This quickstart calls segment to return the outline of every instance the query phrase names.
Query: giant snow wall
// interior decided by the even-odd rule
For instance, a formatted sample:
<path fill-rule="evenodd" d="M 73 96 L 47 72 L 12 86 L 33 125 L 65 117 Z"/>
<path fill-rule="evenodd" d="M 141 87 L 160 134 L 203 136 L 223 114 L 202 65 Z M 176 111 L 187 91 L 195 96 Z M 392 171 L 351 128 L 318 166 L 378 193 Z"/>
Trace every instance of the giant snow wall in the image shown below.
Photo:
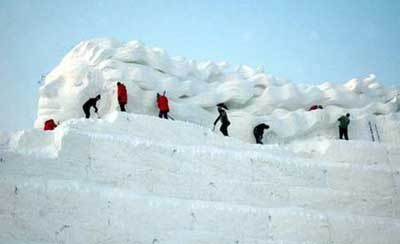
<path fill-rule="evenodd" d="M 214 133 L 209 129 L 187 122 L 162 120 L 152 116 L 114 112 L 99 119 L 72 119 L 64 123 L 54 131 L 32 130 L 1 136 L 0 159 L 0 243 L 46 244 L 50 243 L 155 244 L 191 243 L 246 244 L 387 244 L 400 243 L 400 151 L 398 145 L 383 144 L 361 141 L 318 140 L 311 143 L 279 145 L 257 145 L 245 143 L 235 138 L 227 138 Z"/>

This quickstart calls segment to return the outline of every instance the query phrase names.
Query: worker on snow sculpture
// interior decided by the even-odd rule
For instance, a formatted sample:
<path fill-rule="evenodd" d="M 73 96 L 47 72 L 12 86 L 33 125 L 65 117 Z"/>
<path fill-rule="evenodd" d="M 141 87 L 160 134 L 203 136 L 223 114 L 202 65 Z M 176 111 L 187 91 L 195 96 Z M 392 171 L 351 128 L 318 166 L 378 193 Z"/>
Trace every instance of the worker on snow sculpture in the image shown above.
<path fill-rule="evenodd" d="M 97 100 L 98 102 L 101 98 L 100 94 L 93 98 L 91 98 L 84 103 L 83 108 L 82 106 L 86 118 L 90 118 L 90 108 L 93 107 L 94 107 L 96 113 L 98 112 L 98 108 L 96 106 Z"/>
<path fill-rule="evenodd" d="M 253 133 L 255 137 L 257 145 L 258 144 L 263 144 L 262 142 L 264 131 L 265 129 L 269 129 L 270 127 L 270 126 L 264 123 L 262 123 L 260 124 L 255 127 L 254 126 Z"/>
<path fill-rule="evenodd" d="M 48 119 L 50 120 L 45 121 L 44 125 L 44 129 L 45 131 L 50 130 L 54 130 L 57 126 L 57 125 L 53 119 Z"/>
<path fill-rule="evenodd" d="M 166 92 L 164 91 L 163 95 L 159 95 L 161 94 L 157 93 L 157 105 L 160 111 L 159 112 L 159 116 L 160 118 L 165 117 L 163 118 L 168 119 L 168 114 L 169 110 L 168 99 L 165 95 Z"/>
<path fill-rule="evenodd" d="M 127 91 L 125 85 L 123 83 L 117 82 L 117 94 L 118 102 L 120 106 L 120 108 L 122 112 L 126 112 L 125 106 L 127 103 Z"/>
<path fill-rule="evenodd" d="M 311 111 L 319 109 L 323 109 L 323 106 L 321 105 L 312 105 L 309 109 L 309 111 Z"/>
<path fill-rule="evenodd" d="M 348 112 L 347 114 L 342 116 L 337 120 L 340 122 L 339 125 L 339 138 L 342 140 L 344 135 L 345 140 L 349 140 L 348 135 L 348 126 L 350 122 L 350 115 Z"/>
<path fill-rule="evenodd" d="M 215 121 L 214 124 L 213 130 L 215 130 L 215 127 L 218 121 L 221 120 L 221 125 L 220 130 L 223 134 L 225 136 L 230 136 L 228 135 L 228 131 L 227 129 L 230 124 L 230 122 L 227 115 L 226 110 L 228 110 L 227 106 L 223 103 L 219 103 L 218 105 L 217 103 L 218 111 L 219 115 Z"/>

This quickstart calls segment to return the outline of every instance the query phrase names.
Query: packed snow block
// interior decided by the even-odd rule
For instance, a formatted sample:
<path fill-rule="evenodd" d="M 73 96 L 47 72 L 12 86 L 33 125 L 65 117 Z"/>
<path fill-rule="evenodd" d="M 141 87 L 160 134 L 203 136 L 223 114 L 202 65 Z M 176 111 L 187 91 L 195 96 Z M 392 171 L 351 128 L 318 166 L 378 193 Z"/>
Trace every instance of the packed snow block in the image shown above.
<path fill-rule="evenodd" d="M 85 134 L 76 130 L 72 129 L 66 129 L 61 137 L 58 155 L 59 158 L 65 160 L 89 160 L 90 152 L 92 141 L 90 137 L 85 136 Z"/>
<path fill-rule="evenodd" d="M 271 237 L 275 239 L 287 241 L 309 242 L 322 243 L 329 243 L 330 237 L 329 226 L 327 217 L 323 214 L 316 212 L 310 211 L 306 211 L 301 208 L 288 208 L 286 209 L 281 209 L 271 210 L 269 217 L 270 221 Z"/>
<path fill-rule="evenodd" d="M 387 155 L 390 162 L 390 166 L 396 171 L 400 171 L 400 147 L 395 144 L 387 144 L 386 147 L 387 151 Z"/>
<path fill-rule="evenodd" d="M 331 243 L 346 244 L 344 243 L 365 244 L 387 244 L 400 243 L 400 223 L 398 219 L 369 217 L 365 216 L 354 216 L 350 215 L 346 216 L 341 215 L 329 214 L 329 226 L 331 237 Z"/>
<path fill-rule="evenodd" d="M 383 217 L 400 217 L 395 211 L 398 203 L 395 199 L 395 195 L 382 196 L 365 192 L 341 191 L 328 188 L 316 188 L 292 187 L 289 190 L 289 203 L 295 206 L 322 211 L 339 211 L 343 214 L 363 215 L 367 216 L 369 215 Z"/>
<path fill-rule="evenodd" d="M 91 243 L 98 238 L 102 239 L 108 234 L 134 237 L 138 233 L 147 233 L 149 228 L 160 238 L 168 232 L 183 230 L 192 230 L 221 233 L 236 238 L 245 238 L 264 239 L 268 234 L 268 215 L 266 211 L 244 206 L 213 202 L 193 201 L 187 201 L 178 199 L 158 198 L 140 196 L 108 187 L 100 188 L 96 185 L 65 181 L 36 182 L 38 183 L 29 182 L 18 200 L 15 205 L 17 215 L 21 225 L 14 227 L 17 233 L 25 230 L 25 235 L 16 235 L 20 240 L 31 241 L 42 240 L 52 242 L 61 237 L 63 241 L 77 243 Z M 38 206 L 34 211 L 28 209 L 30 205 Z M 9 231 L 10 226 L 4 231 Z"/>
<path fill-rule="evenodd" d="M 231 178 L 233 174 L 236 179 L 240 180 L 261 182 L 272 184 L 279 181 L 285 186 L 285 182 L 292 185 L 313 185 L 326 186 L 326 176 L 323 169 L 316 165 L 304 165 L 293 163 L 293 164 L 282 162 L 267 161 L 261 162 L 252 159 L 245 163 L 239 159 L 247 156 L 233 152 L 231 154 L 224 151 L 199 147 L 171 146 L 158 145 L 138 138 L 132 138 L 128 140 L 122 139 L 113 139 L 119 141 L 110 145 L 106 136 L 97 136 L 96 144 L 91 150 L 91 158 L 103 162 L 113 162 L 115 157 L 119 158 L 118 164 L 112 164 L 111 166 L 103 165 L 106 167 L 118 167 L 123 162 L 129 162 L 133 168 L 145 166 L 150 168 L 157 169 L 158 167 L 165 168 L 172 172 L 177 172 L 181 171 L 188 174 L 200 174 L 204 177 L 214 176 L 212 178 Z M 224 167 L 224 165 L 230 165 L 230 167 Z M 189 166 L 196 165 L 195 168 Z M 190 170 L 190 172 L 185 172 L 185 170 Z"/>
<path fill-rule="evenodd" d="M 33 155 L 40 156 L 50 156 L 54 157 L 56 155 L 57 151 L 55 140 L 55 133 L 52 131 L 45 131 L 37 129 L 33 129 L 35 130 L 23 131 L 15 134 L 10 138 L 9 145 L 10 149 L 16 152 L 23 154 Z"/>
<path fill-rule="evenodd" d="M 328 187 L 339 190 L 343 190 L 364 191 L 379 195 L 384 196 L 392 195 L 395 189 L 395 186 L 393 181 L 392 172 L 388 169 L 371 166 L 357 167 L 352 167 L 344 165 L 342 166 L 338 165 L 329 169 L 327 173 L 327 183 Z"/>
<path fill-rule="evenodd" d="M 400 195 L 398 191 L 397 190 L 396 194 L 394 194 L 391 200 L 392 200 L 393 208 L 393 212 L 392 217 L 395 218 L 399 218 L 400 214 Z"/>
<path fill-rule="evenodd" d="M 5 152 L 3 155 L 4 159 L 3 163 L 0 163 L 0 176 L 5 179 L 17 179 L 22 180 L 26 177 L 66 179 L 87 179 L 87 167 L 88 163 L 81 160 L 65 160 L 58 158 L 39 156 L 28 156 L 19 154 L 12 152 Z"/>
<path fill-rule="evenodd" d="M 321 159 L 328 161 L 332 161 L 353 164 L 376 165 L 388 165 L 388 161 L 386 149 L 384 144 L 380 144 L 376 143 L 359 141 L 349 141 L 333 140 L 323 148 L 317 147 L 317 152 L 321 154 Z"/>
<path fill-rule="evenodd" d="M 162 239 L 157 239 L 157 243 L 169 244 L 184 243 L 209 243 L 211 239 L 213 243 L 224 244 L 278 244 L 278 243 L 282 244 L 283 242 L 276 241 L 272 240 L 256 239 L 245 237 L 239 237 L 235 238 L 235 237 L 229 235 L 225 235 L 212 231 L 190 230 L 182 230 L 184 231 L 169 232 L 164 235 Z M 284 242 L 289 244 L 293 244 L 295 243 L 290 243 Z"/>
<path fill-rule="evenodd" d="M 168 197 L 178 197 L 188 199 L 194 199 L 220 201 L 225 201 L 237 203 L 261 205 L 265 204 L 274 206 L 285 203 L 287 196 L 287 189 L 275 185 L 260 183 L 249 181 L 234 180 L 229 176 L 222 178 L 214 175 L 208 171 L 204 171 L 208 167 L 200 166 L 204 170 L 194 169 L 188 165 L 192 164 L 189 158 L 185 158 L 183 162 L 179 157 L 179 152 L 174 152 L 170 149 L 167 151 L 154 145 L 142 144 L 133 144 L 121 142 L 111 145 L 103 140 L 96 140 L 95 146 L 90 149 L 91 154 L 90 179 L 97 182 L 112 184 L 118 186 L 128 187 L 138 193 L 145 193 Z M 136 152 L 132 158 L 132 152 Z M 192 157 L 191 153 L 186 157 Z M 198 161 L 199 165 L 204 163 Z M 118 161 L 114 160 L 119 157 Z"/>
<path fill-rule="evenodd" d="M 282 178 L 276 178 L 282 171 L 274 172 L 272 168 L 266 168 L 268 164 L 262 163 L 257 168 L 257 162 L 250 165 L 231 165 L 231 171 L 224 176 L 229 179 L 234 175 L 244 174 L 253 176 L 253 178 L 242 179 L 249 181 L 240 183 L 230 180 L 221 181 L 221 176 L 214 177 L 216 172 L 208 171 L 193 171 L 192 167 L 188 167 L 190 159 L 182 157 L 188 151 L 176 150 L 175 152 L 167 147 L 161 147 L 138 140 L 133 145 L 128 141 L 120 141 L 111 145 L 107 142 L 110 137 L 96 136 L 96 146 L 90 150 L 92 154 L 90 155 L 92 164 L 90 169 L 91 179 L 100 182 L 127 187 L 139 193 L 151 193 L 167 197 L 179 197 L 187 199 L 192 199 L 227 201 L 236 203 L 260 205 L 264 202 L 265 206 L 275 206 L 279 204 L 284 204 L 287 199 L 287 191 L 284 187 L 278 188 L 270 184 L 254 184 L 250 182 L 255 180 L 256 175 L 260 175 L 262 182 L 269 180 L 283 183 Z M 217 166 L 220 168 L 223 163 L 215 162 L 214 166 L 207 162 L 201 160 L 196 164 L 205 169 Z M 323 185 L 315 184 L 310 185 L 322 187 L 326 185 L 326 176 L 324 170 L 317 167 L 317 173 L 321 174 Z M 351 211 L 355 211 L 357 208 L 365 210 L 365 203 L 359 199 L 359 203 L 355 203 Z M 310 171 L 310 166 L 304 169 L 296 168 L 292 171 L 299 173 L 304 177 L 304 171 Z M 323 195 L 319 199 L 319 204 L 309 205 L 317 208 L 323 206 Z M 298 197 L 296 204 L 306 204 L 308 200 Z M 275 165 L 281 169 L 288 169 L 290 165 L 284 166 L 279 162 Z M 341 198 L 343 205 L 337 204 L 344 210 L 347 201 Z M 260 196 L 253 199 L 244 198 L 241 196 Z M 134 157 L 128 156 L 133 151 L 138 152 Z M 328 197 L 327 204 L 336 202 Z M 116 157 L 121 159 L 117 162 L 113 162 Z M 293 177 L 286 181 L 293 183 Z M 308 177 L 315 178 L 315 174 Z M 192 157 L 192 153 L 187 156 Z M 152 161 L 147 160 L 151 157 Z"/>

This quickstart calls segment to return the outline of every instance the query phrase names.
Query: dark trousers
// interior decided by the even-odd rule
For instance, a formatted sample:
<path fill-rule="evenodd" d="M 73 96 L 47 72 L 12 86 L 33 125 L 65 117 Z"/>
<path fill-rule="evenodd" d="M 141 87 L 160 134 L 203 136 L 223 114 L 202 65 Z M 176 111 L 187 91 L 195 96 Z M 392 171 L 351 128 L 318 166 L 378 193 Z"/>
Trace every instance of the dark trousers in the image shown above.
<path fill-rule="evenodd" d="M 161 111 L 160 110 L 159 115 L 160 118 L 165 117 L 163 118 L 168 119 L 168 111 Z"/>
<path fill-rule="evenodd" d="M 220 129 L 220 130 L 224 136 L 230 136 L 228 135 L 228 131 L 227 129 L 230 124 L 231 123 L 222 123 Z"/>
<path fill-rule="evenodd" d="M 256 141 L 257 144 L 263 144 L 262 139 L 263 139 L 263 135 L 261 134 L 254 133 L 254 134 Z"/>
<path fill-rule="evenodd" d="M 349 140 L 348 135 L 348 129 L 346 128 L 339 128 L 339 138 L 342 139 L 343 139 L 344 136 L 345 140 Z"/>
<path fill-rule="evenodd" d="M 85 118 L 88 118 L 86 119 L 90 118 L 90 107 L 85 107 L 84 105 L 83 110 L 85 114 Z"/>
<path fill-rule="evenodd" d="M 127 104 L 119 103 L 121 111 L 124 112 L 126 112 L 125 105 Z"/>

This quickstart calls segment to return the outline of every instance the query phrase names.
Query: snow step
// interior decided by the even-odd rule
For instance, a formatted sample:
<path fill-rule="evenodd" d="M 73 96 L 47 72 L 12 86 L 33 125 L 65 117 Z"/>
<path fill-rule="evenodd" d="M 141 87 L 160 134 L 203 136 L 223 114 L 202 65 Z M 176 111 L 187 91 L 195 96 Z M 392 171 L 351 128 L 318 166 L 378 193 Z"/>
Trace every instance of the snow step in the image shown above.
<path fill-rule="evenodd" d="M 6 187 L 1 188 L 3 200 L 0 213 L 2 233 L 0 239 L 13 237 L 18 240 L 22 240 L 50 242 L 81 243 L 96 243 L 111 236 L 118 236 L 124 239 L 132 237 L 135 241 L 146 243 L 150 238 L 148 229 L 151 228 L 151 232 L 157 240 L 168 240 L 168 233 L 183 231 L 192 231 L 198 233 L 211 232 L 220 234 L 236 240 L 259 240 L 267 242 L 276 240 L 305 242 L 328 243 L 398 243 L 400 239 L 400 219 L 338 214 L 334 212 L 325 212 L 309 210 L 302 208 L 266 208 L 212 201 L 202 201 L 187 199 L 161 197 L 139 194 L 131 191 L 84 182 L 75 182 L 71 184 L 61 181 L 40 182 L 35 180 L 22 185 L 17 190 Z M 31 206 L 35 206 L 36 211 L 32 211 Z"/>

